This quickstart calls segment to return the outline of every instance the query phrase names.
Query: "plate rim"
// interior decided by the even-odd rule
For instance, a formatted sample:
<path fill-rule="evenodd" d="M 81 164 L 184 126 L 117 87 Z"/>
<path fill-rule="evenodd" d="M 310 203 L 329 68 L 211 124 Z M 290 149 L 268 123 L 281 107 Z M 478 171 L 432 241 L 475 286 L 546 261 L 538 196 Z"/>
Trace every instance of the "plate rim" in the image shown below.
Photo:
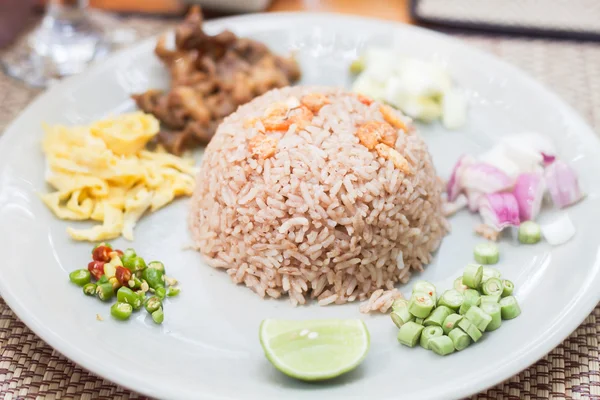
<path fill-rule="evenodd" d="M 600 139 L 591 127 L 576 110 L 553 91 L 527 72 L 492 54 L 450 35 L 425 28 L 389 20 L 330 12 L 275 12 L 225 17 L 206 21 L 204 26 L 209 29 L 227 26 L 239 22 L 258 24 L 262 20 L 301 19 L 310 23 L 336 20 L 341 22 L 384 25 L 396 30 L 402 29 L 433 37 L 474 53 L 490 62 L 494 63 L 516 75 L 545 95 L 552 105 L 569 113 L 570 119 L 578 125 L 587 128 L 577 133 L 579 137 L 594 141 L 600 146 Z M 80 349 L 70 346 L 68 342 L 46 327 L 41 322 L 21 301 L 4 280 L 0 279 L 0 295 L 18 318 L 42 340 L 71 361 L 96 375 L 120 386 L 145 395 L 172 398 L 176 389 L 163 387 L 159 384 L 150 387 L 134 373 L 130 372 L 125 368 L 95 361 L 89 357 Z M 595 297 L 581 295 L 577 301 L 573 301 L 562 310 L 561 327 L 514 359 L 468 386 L 450 384 L 445 396 L 461 398 L 475 394 L 490 388 L 520 373 L 541 359 L 559 345 L 575 331 L 598 305 L 600 301 L 600 291 Z M 31 102 L 8 124 L 0 138 L 0 152 L 18 133 L 15 128 L 26 110 L 51 98 L 55 93 L 78 84 L 89 76 L 107 68 L 121 59 L 128 52 L 139 51 L 155 42 L 159 35 L 154 35 L 128 47 L 115 52 L 106 59 L 80 74 L 63 80 L 40 94 Z M 590 289 L 594 283 L 600 283 L 600 250 L 595 259 L 595 264 L 590 267 L 591 278 L 586 285 L 586 294 L 590 294 Z M 204 399 L 224 399 L 229 398 L 213 393 L 202 393 Z M 576 307 L 579 311 L 576 318 L 571 310 Z M 180 392 L 177 397 L 187 397 L 185 393 Z M 518 370 L 510 367 L 519 364 Z M 441 398 L 435 395 L 426 398 Z M 173 32 L 172 28 L 164 32 Z"/>

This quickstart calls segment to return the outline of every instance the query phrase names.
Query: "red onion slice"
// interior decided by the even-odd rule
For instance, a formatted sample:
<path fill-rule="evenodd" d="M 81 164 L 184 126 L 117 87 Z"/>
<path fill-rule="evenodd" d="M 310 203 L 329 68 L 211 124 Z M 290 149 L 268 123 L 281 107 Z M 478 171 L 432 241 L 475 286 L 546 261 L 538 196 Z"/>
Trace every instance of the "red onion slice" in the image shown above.
<path fill-rule="evenodd" d="M 517 179 L 513 192 L 514 195 L 518 204 L 519 212 L 520 221 L 534 220 L 539 213 L 545 190 L 545 184 L 541 174 L 533 173 L 526 173 L 520 175 Z"/>
<path fill-rule="evenodd" d="M 460 185 L 467 190 L 472 190 L 484 193 L 495 193 L 510 189 L 515 181 L 502 171 L 495 167 L 486 163 L 478 162 L 465 167 L 461 177 L 460 178 Z"/>
<path fill-rule="evenodd" d="M 484 193 L 478 191 L 472 190 L 466 190 L 467 203 L 468 207 L 471 212 L 477 212 L 479 209 L 479 203 Z"/>
<path fill-rule="evenodd" d="M 449 202 L 454 202 L 463 189 L 461 185 L 461 177 L 463 172 L 466 167 L 470 165 L 474 162 L 474 158 L 469 155 L 464 155 L 459 158 L 453 169 L 452 173 L 447 185 L 447 193 Z"/>
<path fill-rule="evenodd" d="M 577 202 L 584 197 L 580 189 L 576 172 L 566 163 L 560 160 L 556 160 L 546 168 L 545 173 L 546 184 L 547 184 L 553 203 L 560 208 L 564 208 Z"/>
<path fill-rule="evenodd" d="M 553 163 L 556 159 L 556 156 L 554 155 L 550 155 L 543 152 L 541 152 L 541 153 L 543 160 L 543 165 L 546 167 Z"/>
<path fill-rule="evenodd" d="M 447 202 L 447 201 L 442 204 L 442 213 L 447 217 L 452 215 L 459 211 L 468 205 L 468 201 L 466 196 L 464 194 L 460 194 L 454 202 Z"/>
<path fill-rule="evenodd" d="M 490 194 L 486 194 L 481 198 L 479 206 L 479 212 L 484 224 L 490 227 L 496 231 L 502 231 L 505 227 L 512 226 L 517 226 L 520 224 L 518 203 L 515 197 L 512 193 L 494 193 Z"/>
<path fill-rule="evenodd" d="M 556 152 L 555 146 L 549 138 L 538 133 L 532 132 L 525 132 L 517 134 L 509 135 L 503 138 L 499 145 L 504 147 L 506 155 L 518 165 L 521 172 L 534 172 L 544 161 L 544 154 L 547 156 L 554 156 Z"/>

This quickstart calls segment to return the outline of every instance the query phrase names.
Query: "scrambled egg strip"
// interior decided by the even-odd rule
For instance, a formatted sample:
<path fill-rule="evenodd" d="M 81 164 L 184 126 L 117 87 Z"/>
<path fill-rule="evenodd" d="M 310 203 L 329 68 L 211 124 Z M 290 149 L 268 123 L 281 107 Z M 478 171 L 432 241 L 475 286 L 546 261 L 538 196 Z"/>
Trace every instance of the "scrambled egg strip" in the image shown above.
<path fill-rule="evenodd" d="M 90 126 L 67 127 L 63 126 L 44 126 L 45 134 L 42 146 L 48 162 L 47 181 L 56 191 L 40 196 L 47 207 L 60 219 L 81 221 L 92 220 L 103 223 L 88 229 L 75 229 L 70 227 L 66 230 L 73 239 L 85 241 L 102 241 L 122 236 L 129 240 L 134 238 L 133 230 L 139 219 L 147 212 L 153 212 L 165 206 L 179 196 L 189 196 L 193 192 L 195 170 L 193 159 L 176 157 L 159 149 L 155 152 L 145 150 L 146 143 L 158 133 L 159 123 L 152 115 L 136 112 L 95 122 Z"/>

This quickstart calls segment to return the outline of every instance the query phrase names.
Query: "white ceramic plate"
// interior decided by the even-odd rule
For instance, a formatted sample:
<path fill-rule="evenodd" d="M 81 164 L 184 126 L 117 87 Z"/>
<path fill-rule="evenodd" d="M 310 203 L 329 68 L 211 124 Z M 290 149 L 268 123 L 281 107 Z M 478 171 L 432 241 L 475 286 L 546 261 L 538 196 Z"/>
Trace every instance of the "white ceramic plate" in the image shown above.
<path fill-rule="evenodd" d="M 462 152 L 480 152 L 505 134 L 531 129 L 548 135 L 556 142 L 563 158 L 576 167 L 589 197 L 568 211 L 578 230 L 574 239 L 563 247 L 551 248 L 545 244 L 520 246 L 505 238 L 501 243 L 502 260 L 498 267 L 515 282 L 523 314 L 467 350 L 442 358 L 419 348 L 409 349 L 396 343 L 396 329 L 386 316 L 361 316 L 357 304 L 320 308 L 315 305 L 293 308 L 285 301 L 264 301 L 247 289 L 232 284 L 226 274 L 204 265 L 197 253 L 182 250 L 189 241 L 186 224 L 186 201 L 180 201 L 140 221 L 134 243 L 116 242 L 118 248 L 134 246 L 143 257 L 164 260 L 170 274 L 181 280 L 182 295 L 166 304 L 166 323 L 156 327 L 142 311 L 126 324 L 110 319 L 108 305 L 86 297 L 67 280 L 68 271 L 87 266 L 90 244 L 71 242 L 64 231 L 68 223 L 55 219 L 35 195 L 46 190 L 43 157 L 40 150 L 41 122 L 78 124 L 134 108 L 128 94 L 167 85 L 166 72 L 153 55 L 153 39 L 120 53 L 100 65 L 49 90 L 28 107 L 0 139 L 0 293 L 20 318 L 44 340 L 75 362 L 104 377 L 145 394 L 163 398 L 242 399 L 307 399 L 394 398 L 425 399 L 462 397 L 482 390 L 514 375 L 546 354 L 576 328 L 599 301 L 600 181 L 596 179 L 600 166 L 600 144 L 589 127 L 567 106 L 553 94 L 511 66 L 449 38 L 421 29 L 375 20 L 329 15 L 299 14 L 272 14 L 225 19 L 205 24 L 211 33 L 227 28 L 262 41 L 278 52 L 296 51 L 304 73 L 304 83 L 348 86 L 347 64 L 369 44 L 390 45 L 410 55 L 445 62 L 458 84 L 469 91 L 472 99 L 468 125 L 460 132 L 447 132 L 434 125 L 421 131 L 429 144 L 440 175 L 447 177 L 455 160 Z M 360 368 L 335 381 L 317 384 L 302 383 L 283 376 L 266 361 L 258 340 L 258 325 L 263 318 L 364 318 L 371 334 L 371 351 Z M 420 277 L 447 288 L 471 257 L 474 244 L 478 242 L 471 229 L 478 219 L 464 211 L 452 219 L 453 231 L 443 242 L 434 262 Z M 95 320 L 97 312 L 106 318 L 102 323 Z"/>

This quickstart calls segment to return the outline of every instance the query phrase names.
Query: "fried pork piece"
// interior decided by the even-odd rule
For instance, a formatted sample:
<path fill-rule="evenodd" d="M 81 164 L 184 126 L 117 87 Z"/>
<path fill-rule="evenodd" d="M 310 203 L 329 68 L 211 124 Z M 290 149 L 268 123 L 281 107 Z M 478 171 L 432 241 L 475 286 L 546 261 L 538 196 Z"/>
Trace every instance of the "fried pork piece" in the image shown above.
<path fill-rule="evenodd" d="M 287 58 L 272 54 L 264 44 L 245 38 L 238 38 L 233 32 L 225 31 L 213 36 L 206 34 L 202 28 L 203 18 L 198 8 L 193 8 L 185 20 L 175 30 L 175 49 L 168 49 L 166 35 L 158 39 L 155 50 L 156 55 L 168 68 L 171 78 L 171 87 L 170 91 L 151 90 L 132 96 L 140 109 L 154 115 L 162 122 L 163 128 L 158 136 L 158 141 L 169 151 L 175 154 L 179 154 L 188 148 L 209 142 L 223 118 L 235 111 L 237 107 L 272 89 L 287 86 L 297 81 L 300 77 L 300 69 L 294 58 Z"/>

